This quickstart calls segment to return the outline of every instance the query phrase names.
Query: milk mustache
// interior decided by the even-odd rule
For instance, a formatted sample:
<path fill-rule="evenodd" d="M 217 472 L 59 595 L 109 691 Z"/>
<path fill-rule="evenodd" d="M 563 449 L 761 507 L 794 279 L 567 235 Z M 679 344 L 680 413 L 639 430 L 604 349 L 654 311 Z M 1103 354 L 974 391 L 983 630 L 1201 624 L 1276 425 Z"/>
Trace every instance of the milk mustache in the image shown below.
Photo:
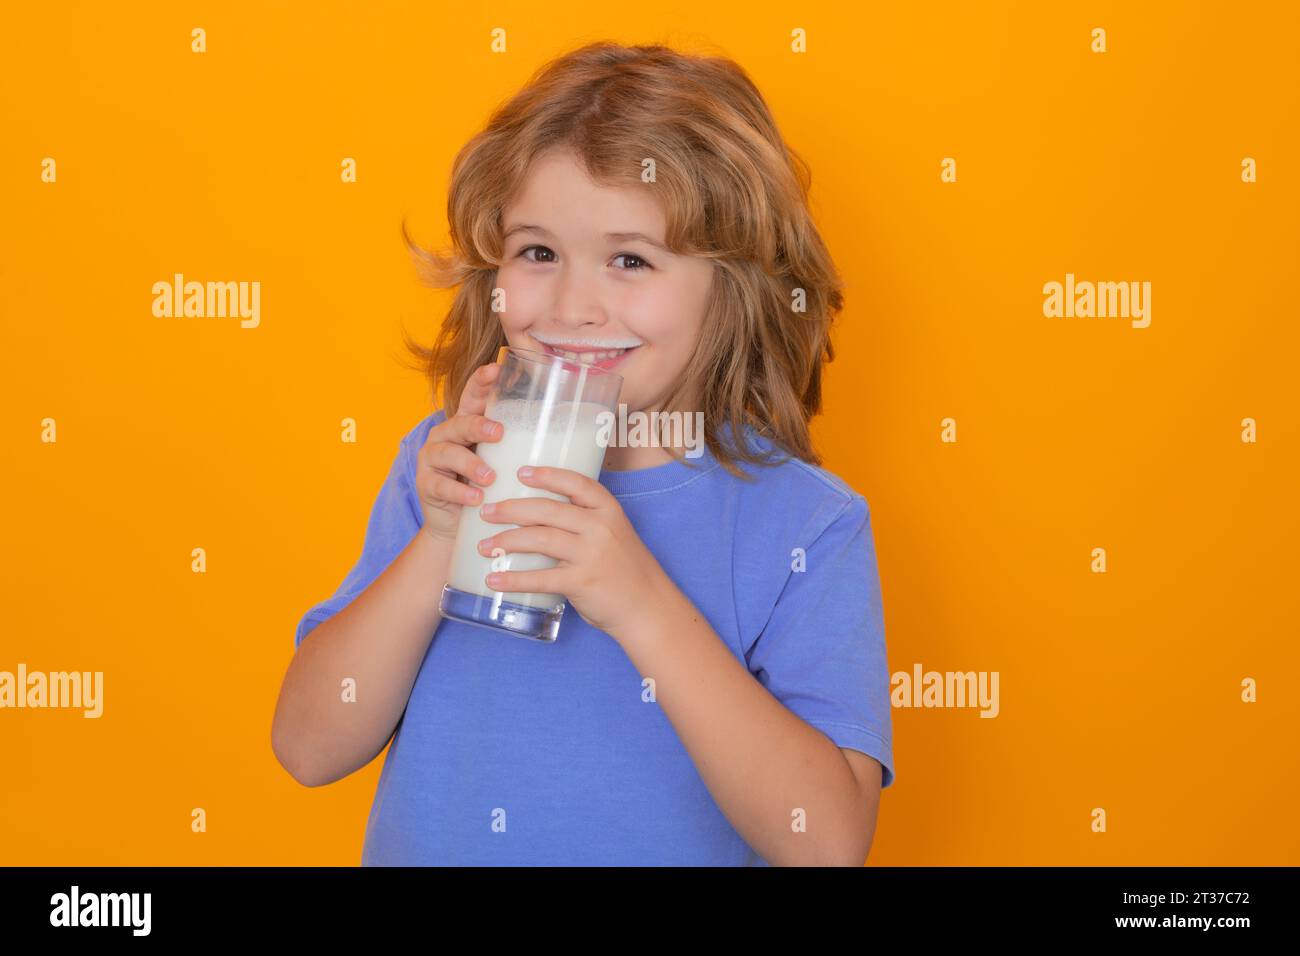
<path fill-rule="evenodd" d="M 487 406 L 485 417 L 503 423 L 505 433 L 498 440 L 479 442 L 474 450 L 496 474 L 491 484 L 484 487 L 484 503 L 527 497 L 544 497 L 567 502 L 566 496 L 522 483 L 517 476 L 517 469 L 525 465 L 571 469 L 596 480 L 603 465 L 605 449 L 597 440 L 601 414 L 610 410 L 597 403 L 565 401 L 553 404 L 547 429 L 539 428 L 538 418 L 544 402 L 539 399 L 505 399 Z M 526 606 L 551 610 L 564 602 L 563 595 L 495 591 L 486 584 L 486 576 L 493 571 L 523 571 L 553 568 L 558 560 L 542 554 L 507 552 L 496 558 L 479 553 L 478 541 L 519 525 L 485 521 L 480 514 L 480 506 L 463 505 L 447 583 L 454 589 Z"/>

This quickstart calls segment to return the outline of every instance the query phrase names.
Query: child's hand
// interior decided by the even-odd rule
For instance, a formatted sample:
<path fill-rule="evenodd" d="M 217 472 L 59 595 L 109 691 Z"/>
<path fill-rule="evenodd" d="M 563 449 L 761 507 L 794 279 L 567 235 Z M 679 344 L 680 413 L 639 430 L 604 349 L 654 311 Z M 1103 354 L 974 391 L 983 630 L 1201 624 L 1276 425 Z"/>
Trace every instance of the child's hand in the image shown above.
<path fill-rule="evenodd" d="M 500 592 L 561 593 L 586 622 L 618 639 L 655 608 L 673 583 L 638 536 L 615 497 L 597 481 L 570 469 L 536 466 L 531 477 L 519 476 L 521 483 L 569 497 L 571 504 L 544 497 L 510 498 L 479 509 L 484 521 L 520 525 L 499 531 L 478 544 L 479 554 L 519 552 L 544 554 L 559 561 L 557 568 L 498 572 L 487 577 L 488 587 Z"/>
<path fill-rule="evenodd" d="M 416 489 L 424 515 L 424 530 L 436 540 L 450 544 L 456 536 L 462 507 L 478 505 L 484 496 L 480 488 L 495 480 L 495 473 L 480 475 L 477 469 L 488 468 L 484 460 L 467 447 L 482 441 L 499 441 L 505 425 L 486 418 L 484 413 L 492 384 L 499 373 L 500 364 L 479 366 L 467 383 L 455 414 L 431 429 L 419 453 L 416 471 Z M 459 481 L 459 475 L 476 484 Z"/>

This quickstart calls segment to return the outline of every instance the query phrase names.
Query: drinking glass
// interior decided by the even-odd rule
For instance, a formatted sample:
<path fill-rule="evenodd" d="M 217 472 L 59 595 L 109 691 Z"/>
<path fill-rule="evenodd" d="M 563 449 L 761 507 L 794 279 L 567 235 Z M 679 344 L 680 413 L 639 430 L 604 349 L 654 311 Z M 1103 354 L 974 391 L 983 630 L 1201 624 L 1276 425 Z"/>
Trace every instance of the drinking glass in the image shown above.
<path fill-rule="evenodd" d="M 503 424 L 505 430 L 498 441 L 477 443 L 475 451 L 495 473 L 495 480 L 485 488 L 481 506 L 462 505 L 447 581 L 440 600 L 440 613 L 446 618 L 544 642 L 555 642 L 566 604 L 561 594 L 495 591 L 486 584 L 486 576 L 493 571 L 533 570 L 554 568 L 559 561 L 543 554 L 513 552 L 484 557 L 476 547 L 481 539 L 519 525 L 486 522 L 479 513 L 482 504 L 514 498 L 545 497 L 568 502 L 567 496 L 521 483 L 516 470 L 525 465 L 565 468 L 598 479 L 607 447 L 598 435 L 604 412 L 614 415 L 623 380 L 614 372 L 537 351 L 503 346 L 497 362 L 502 366 L 487 402 L 485 416 Z"/>

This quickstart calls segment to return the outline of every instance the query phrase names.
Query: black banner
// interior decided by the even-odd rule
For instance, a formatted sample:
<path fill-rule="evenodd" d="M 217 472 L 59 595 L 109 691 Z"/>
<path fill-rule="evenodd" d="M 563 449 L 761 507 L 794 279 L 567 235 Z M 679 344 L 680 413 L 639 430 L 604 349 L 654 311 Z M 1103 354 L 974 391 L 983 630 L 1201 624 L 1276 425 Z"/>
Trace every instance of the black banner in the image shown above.
<path fill-rule="evenodd" d="M 282 938 L 296 942 L 329 941 L 406 930 L 426 933 L 431 944 L 446 941 L 446 931 L 533 932 L 550 937 L 561 914 L 584 936 L 611 920 L 621 922 L 629 934 L 658 933 L 679 922 L 730 934 L 738 929 L 806 933 L 811 943 L 832 927 L 837 936 L 898 931 L 921 940 L 1126 936 L 1150 943 L 1211 939 L 1226 946 L 1286 931 L 1297 872 L 1295 868 L 942 868 L 753 869 L 629 868 L 57 868 L 0 869 L 0 913 L 6 938 L 76 934 L 81 942 L 98 942 L 98 937 L 214 942 Z"/>

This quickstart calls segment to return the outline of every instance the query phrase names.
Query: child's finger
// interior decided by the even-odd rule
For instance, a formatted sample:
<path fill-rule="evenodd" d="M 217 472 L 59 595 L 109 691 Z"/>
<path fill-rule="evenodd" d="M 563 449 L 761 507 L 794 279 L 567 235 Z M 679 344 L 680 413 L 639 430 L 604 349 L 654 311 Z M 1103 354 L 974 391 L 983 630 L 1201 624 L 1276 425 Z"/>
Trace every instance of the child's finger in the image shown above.
<path fill-rule="evenodd" d="M 480 367 L 472 374 L 463 391 L 457 410 L 457 414 L 481 415 L 485 413 L 492 386 L 499 372 L 500 366 L 496 364 L 489 364 Z"/>

